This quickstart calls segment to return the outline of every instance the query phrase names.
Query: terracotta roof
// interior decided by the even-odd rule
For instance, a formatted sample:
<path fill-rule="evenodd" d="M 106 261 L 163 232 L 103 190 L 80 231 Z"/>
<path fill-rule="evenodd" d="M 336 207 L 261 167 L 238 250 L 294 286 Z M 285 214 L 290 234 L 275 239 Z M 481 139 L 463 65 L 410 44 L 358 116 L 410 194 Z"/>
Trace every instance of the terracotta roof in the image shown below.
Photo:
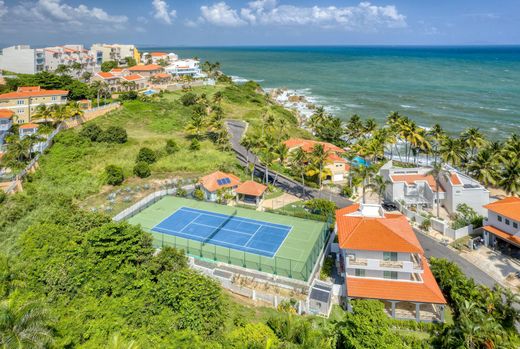
<path fill-rule="evenodd" d="M 247 181 L 241 184 L 240 184 L 236 190 L 237 193 L 242 194 L 254 196 L 260 196 L 267 190 L 267 186 L 253 181 Z"/>
<path fill-rule="evenodd" d="M 509 242 L 519 247 L 520 247 L 520 237 L 510 234 L 492 226 L 484 226 L 483 229 L 503 239 L 504 240 Z"/>
<path fill-rule="evenodd" d="M 149 54 L 153 57 L 158 57 L 167 56 L 167 53 L 161 52 L 153 52 Z"/>
<path fill-rule="evenodd" d="M 460 179 L 458 175 L 455 173 L 451 173 L 450 179 L 452 184 L 455 185 L 461 185 L 463 184 Z"/>
<path fill-rule="evenodd" d="M 133 75 L 129 75 L 121 77 L 121 78 L 125 80 L 130 81 L 140 80 L 144 78 L 144 77 L 138 74 L 131 74 Z"/>
<path fill-rule="evenodd" d="M 405 174 L 403 175 L 390 175 L 392 182 L 405 182 L 409 185 L 413 185 L 417 182 L 427 182 L 427 183 L 433 191 L 436 191 L 436 183 L 435 179 L 432 175 L 422 174 Z M 445 191 L 441 183 L 439 186 L 439 192 L 445 192 Z"/>
<path fill-rule="evenodd" d="M 157 73 L 159 74 L 155 74 L 154 77 L 160 79 L 165 79 L 173 77 L 170 74 L 166 73 Z"/>
<path fill-rule="evenodd" d="M 333 162 L 347 163 L 347 161 L 343 158 L 339 156 L 335 153 L 331 153 L 330 155 L 329 153 L 328 159 Z"/>
<path fill-rule="evenodd" d="M 361 204 L 355 204 L 336 211 L 336 222 L 338 230 L 338 238 L 340 247 L 346 249 L 361 250 L 384 251 L 418 253 L 423 253 L 423 250 L 412 228 L 404 215 L 386 213 L 381 217 L 366 216 L 361 213 Z"/>
<path fill-rule="evenodd" d="M 137 65 L 129 68 L 128 70 L 131 71 L 151 71 L 164 69 L 161 66 L 153 64 L 148 64 L 150 65 Z"/>
<path fill-rule="evenodd" d="M 125 69 L 121 68 L 113 68 L 109 71 L 112 73 L 119 73 L 123 71 Z"/>
<path fill-rule="evenodd" d="M 424 272 L 422 274 L 423 282 L 373 279 L 358 277 L 347 277 L 346 284 L 347 294 L 349 297 L 358 298 L 405 301 L 430 303 L 439 304 L 446 304 L 446 301 L 431 271 L 425 258 L 422 256 Z"/>
<path fill-rule="evenodd" d="M 31 97 L 36 97 L 53 96 L 57 95 L 64 96 L 68 95 L 69 91 L 65 90 L 46 90 L 39 87 L 19 87 L 17 91 L 3 94 L 0 94 L 0 99 L 26 98 Z"/>
<path fill-rule="evenodd" d="M 14 114 L 14 112 L 10 110 L 6 109 L 0 109 L 0 119 L 11 119 Z"/>
<path fill-rule="evenodd" d="M 24 124 L 19 127 L 19 129 L 28 129 L 39 128 L 39 125 L 37 124 L 31 123 L 27 123 L 29 124 Z"/>
<path fill-rule="evenodd" d="M 227 188 L 236 186 L 240 184 L 240 180 L 237 176 L 219 171 L 217 171 L 212 173 L 201 178 L 199 182 L 204 188 L 211 192 L 215 191 L 222 188 Z M 219 184 L 218 181 L 225 178 L 229 178 L 229 183 L 225 184 Z"/>
<path fill-rule="evenodd" d="M 520 198 L 514 197 L 508 197 L 501 200 L 488 204 L 483 207 L 494 212 L 515 220 L 520 221 Z"/>
<path fill-rule="evenodd" d="M 323 145 L 324 149 L 338 153 L 343 153 L 346 151 L 330 143 L 311 140 L 302 139 L 298 138 L 291 138 L 283 143 L 290 149 L 297 148 L 301 147 L 304 151 L 308 152 L 312 151 L 313 147 L 317 144 Z"/>
<path fill-rule="evenodd" d="M 104 79 L 113 79 L 117 78 L 116 76 L 109 72 L 99 72 L 95 75 L 97 75 Z"/>

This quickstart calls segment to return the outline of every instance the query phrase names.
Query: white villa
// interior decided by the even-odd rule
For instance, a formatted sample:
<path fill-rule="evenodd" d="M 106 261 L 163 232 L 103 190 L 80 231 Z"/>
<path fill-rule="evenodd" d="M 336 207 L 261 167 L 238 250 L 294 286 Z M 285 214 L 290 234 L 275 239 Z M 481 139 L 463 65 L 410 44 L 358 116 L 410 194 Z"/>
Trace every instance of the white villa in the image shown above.
<path fill-rule="evenodd" d="M 427 173 L 432 169 L 428 167 L 405 168 L 393 166 L 392 161 L 390 161 L 380 168 L 380 175 L 388 182 L 385 193 L 385 199 L 393 202 L 404 201 L 405 206 L 411 206 L 415 205 L 425 207 L 433 208 L 436 206 L 437 194 L 436 182 L 434 177 Z M 441 204 L 450 214 L 455 212 L 459 204 L 464 203 L 471 207 L 478 213 L 482 215 L 486 215 L 486 211 L 483 206 L 489 203 L 489 192 L 486 188 L 476 181 L 468 176 L 454 171 L 450 171 L 450 175 L 445 178 L 441 178 L 439 190 L 439 200 Z"/>
<path fill-rule="evenodd" d="M 177 60 L 165 68 L 166 72 L 175 76 L 183 76 L 188 75 L 196 78 L 199 77 L 205 77 L 200 67 L 200 61 L 193 59 L 185 59 L 183 60 Z"/>
<path fill-rule="evenodd" d="M 485 206 L 488 212 L 487 219 L 484 220 L 484 235 L 484 242 L 486 246 L 498 247 L 502 246 L 509 250 L 512 254 L 520 256 L 520 198 L 514 197 L 508 197 Z"/>

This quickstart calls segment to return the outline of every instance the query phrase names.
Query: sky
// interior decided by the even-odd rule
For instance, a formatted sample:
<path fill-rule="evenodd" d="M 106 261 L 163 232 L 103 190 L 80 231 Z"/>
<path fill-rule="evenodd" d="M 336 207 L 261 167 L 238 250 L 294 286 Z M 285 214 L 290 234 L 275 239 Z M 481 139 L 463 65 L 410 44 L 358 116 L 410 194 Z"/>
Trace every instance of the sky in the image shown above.
<path fill-rule="evenodd" d="M 96 42 L 113 43 L 130 43 L 142 46 L 195 46 L 292 45 L 461 45 L 520 44 L 520 0 L 372 0 L 368 1 L 314 0 L 266 0 L 246 1 L 224 0 L 57 0 L 0 0 L 0 46 L 15 44 L 28 44 L 36 46 L 79 43 L 88 45 Z"/>

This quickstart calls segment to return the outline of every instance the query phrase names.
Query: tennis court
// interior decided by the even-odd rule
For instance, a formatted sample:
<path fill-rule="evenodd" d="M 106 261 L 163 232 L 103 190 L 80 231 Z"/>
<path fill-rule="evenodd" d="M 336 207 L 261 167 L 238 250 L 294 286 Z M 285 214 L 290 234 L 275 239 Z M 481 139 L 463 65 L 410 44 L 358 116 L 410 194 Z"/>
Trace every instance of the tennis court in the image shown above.
<path fill-rule="evenodd" d="M 273 257 L 292 228 L 289 226 L 271 223 L 235 216 L 237 215 L 228 215 L 202 210 L 185 207 L 182 207 L 151 229 L 153 231 L 173 235 L 188 239 L 235 249 L 260 255 L 269 257 Z"/>

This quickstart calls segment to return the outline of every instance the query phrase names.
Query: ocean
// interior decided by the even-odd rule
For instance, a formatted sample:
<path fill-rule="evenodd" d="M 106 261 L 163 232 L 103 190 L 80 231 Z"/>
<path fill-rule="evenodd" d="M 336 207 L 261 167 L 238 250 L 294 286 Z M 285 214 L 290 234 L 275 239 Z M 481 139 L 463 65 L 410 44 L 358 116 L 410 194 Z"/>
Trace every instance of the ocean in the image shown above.
<path fill-rule="evenodd" d="M 318 104 L 326 107 L 332 114 L 347 120 L 353 113 L 365 118 L 372 117 L 382 123 L 391 111 L 396 111 L 413 119 L 421 126 L 428 127 L 435 123 L 441 124 L 445 130 L 453 134 L 470 127 L 477 127 L 491 138 L 504 138 L 513 133 L 520 133 L 520 46 L 463 47 L 348 47 L 246 47 L 202 48 L 168 47 L 142 48 L 144 52 L 159 51 L 175 52 L 181 57 L 198 57 L 203 61 L 219 61 L 225 74 L 257 81 L 265 88 L 282 87 L 294 90 L 309 97 Z"/>

